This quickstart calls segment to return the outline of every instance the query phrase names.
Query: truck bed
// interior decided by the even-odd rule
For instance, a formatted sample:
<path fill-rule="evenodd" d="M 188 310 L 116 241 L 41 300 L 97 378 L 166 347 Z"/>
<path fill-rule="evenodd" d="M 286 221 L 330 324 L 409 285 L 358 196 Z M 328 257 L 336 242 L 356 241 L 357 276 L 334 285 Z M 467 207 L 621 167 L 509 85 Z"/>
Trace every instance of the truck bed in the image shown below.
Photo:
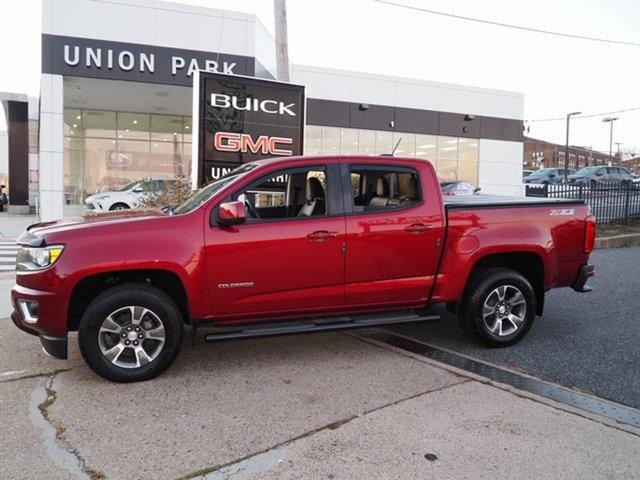
<path fill-rule="evenodd" d="M 444 204 L 446 209 L 458 209 L 484 207 L 510 207 L 529 206 L 570 205 L 584 205 L 585 201 L 581 199 L 551 198 L 507 196 L 484 194 L 478 195 L 450 196 L 443 196 Z"/>

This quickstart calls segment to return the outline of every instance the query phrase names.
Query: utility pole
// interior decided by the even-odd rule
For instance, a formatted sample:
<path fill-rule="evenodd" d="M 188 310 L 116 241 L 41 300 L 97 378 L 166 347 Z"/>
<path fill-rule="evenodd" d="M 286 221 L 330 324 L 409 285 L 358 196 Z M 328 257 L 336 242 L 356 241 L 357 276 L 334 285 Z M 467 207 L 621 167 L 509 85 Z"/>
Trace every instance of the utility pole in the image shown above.
<path fill-rule="evenodd" d="M 567 117 L 566 126 L 566 139 L 564 169 L 564 177 L 565 183 L 568 182 L 569 157 L 569 137 L 570 117 L 574 115 L 578 115 L 583 112 L 572 112 L 567 114 L 566 119 Z"/>
<path fill-rule="evenodd" d="M 286 8 L 286 0 L 274 0 L 275 35 L 276 51 L 276 71 L 277 79 L 284 82 L 289 82 L 289 68 L 287 31 Z"/>
<path fill-rule="evenodd" d="M 602 122 L 606 123 L 610 123 L 610 142 L 609 157 L 609 161 L 611 161 L 612 154 L 612 150 L 613 140 L 612 142 L 613 136 L 613 124 L 617 119 L 618 121 L 619 117 L 607 117 L 603 118 Z"/>

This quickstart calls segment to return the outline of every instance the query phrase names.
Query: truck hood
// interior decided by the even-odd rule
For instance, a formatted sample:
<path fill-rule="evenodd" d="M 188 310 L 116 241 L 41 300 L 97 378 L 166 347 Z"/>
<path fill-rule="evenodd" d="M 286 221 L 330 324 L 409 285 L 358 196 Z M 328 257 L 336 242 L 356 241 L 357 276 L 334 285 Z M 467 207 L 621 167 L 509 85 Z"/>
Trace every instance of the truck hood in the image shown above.
<path fill-rule="evenodd" d="M 65 234 L 72 233 L 91 228 L 112 225 L 119 225 L 120 229 L 123 223 L 130 223 L 133 225 L 141 221 L 166 216 L 160 209 L 137 209 L 135 210 L 124 210 L 96 213 L 88 212 L 81 216 L 58 220 L 33 224 L 27 227 L 26 231 L 21 234 L 17 241 L 18 244 L 34 246 L 42 246 L 45 242 L 45 235 L 64 233 Z"/>

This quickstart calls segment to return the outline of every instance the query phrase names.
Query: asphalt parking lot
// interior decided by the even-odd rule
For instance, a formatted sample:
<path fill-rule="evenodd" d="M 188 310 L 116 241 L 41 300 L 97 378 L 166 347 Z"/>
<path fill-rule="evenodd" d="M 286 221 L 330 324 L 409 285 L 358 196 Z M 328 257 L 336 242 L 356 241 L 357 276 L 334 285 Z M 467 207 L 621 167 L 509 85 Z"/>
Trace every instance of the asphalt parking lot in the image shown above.
<path fill-rule="evenodd" d="M 421 340 L 431 345 L 462 353 L 513 369 L 521 370 L 536 377 L 557 383 L 629 406 L 640 408 L 640 349 L 638 345 L 640 334 L 640 247 L 596 250 L 591 258 L 596 267 L 596 276 L 588 283 L 595 288 L 593 292 L 580 294 L 570 289 L 559 289 L 548 292 L 544 316 L 539 317 L 526 338 L 517 345 L 502 349 L 489 349 L 470 342 L 459 330 L 455 319 L 444 311 L 442 320 L 434 323 L 397 327 L 396 331 Z"/>

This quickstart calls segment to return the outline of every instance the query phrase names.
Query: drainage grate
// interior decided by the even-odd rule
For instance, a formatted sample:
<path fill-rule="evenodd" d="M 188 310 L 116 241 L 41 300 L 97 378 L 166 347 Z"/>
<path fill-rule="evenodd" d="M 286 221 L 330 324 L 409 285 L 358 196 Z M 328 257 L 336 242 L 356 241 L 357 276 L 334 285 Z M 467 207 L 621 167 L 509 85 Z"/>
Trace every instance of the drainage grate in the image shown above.
<path fill-rule="evenodd" d="M 493 380 L 532 393 L 596 414 L 604 416 L 619 422 L 640 428 L 640 411 L 587 396 L 566 388 L 549 384 L 540 380 L 531 378 L 509 371 L 429 346 L 417 341 L 398 336 L 388 331 L 376 329 L 371 329 L 358 332 L 361 336 L 379 341 L 387 344 Z"/>

